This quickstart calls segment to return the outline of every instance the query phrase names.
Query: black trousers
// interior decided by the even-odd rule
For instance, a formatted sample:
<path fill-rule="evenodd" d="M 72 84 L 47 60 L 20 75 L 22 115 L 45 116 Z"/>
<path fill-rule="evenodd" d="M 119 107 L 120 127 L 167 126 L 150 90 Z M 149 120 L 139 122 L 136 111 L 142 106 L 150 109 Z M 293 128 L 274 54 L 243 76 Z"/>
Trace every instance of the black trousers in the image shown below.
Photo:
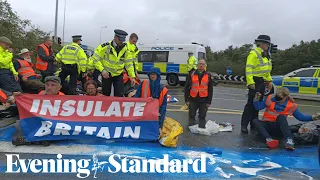
<path fill-rule="evenodd" d="M 45 77 L 50 76 L 55 76 L 55 73 L 51 72 L 41 71 L 41 76 L 42 74 L 41 81 L 44 82 Z"/>
<path fill-rule="evenodd" d="M 123 75 L 121 74 L 118 76 L 116 76 L 108 78 L 109 79 L 102 78 L 102 91 L 105 96 L 110 96 L 112 87 L 113 84 L 114 90 L 114 96 L 117 97 L 123 97 L 124 95 L 124 90 Z"/>
<path fill-rule="evenodd" d="M 256 92 L 260 92 L 262 94 L 261 99 L 262 101 L 265 90 L 265 86 L 263 78 L 254 78 L 255 84 L 255 90 L 249 89 L 248 95 L 248 99 L 247 103 L 244 108 L 244 111 L 242 115 L 241 122 L 241 126 L 246 127 L 247 127 L 250 122 L 251 126 L 253 125 L 252 122 L 253 120 L 258 118 L 259 112 L 259 111 L 254 108 L 253 102 Z"/>
<path fill-rule="evenodd" d="M 13 74 L 10 70 L 6 69 L 0 69 L 0 88 L 1 88 L 9 92 L 21 92 L 22 90 L 20 85 L 18 81 L 16 81 Z"/>
<path fill-rule="evenodd" d="M 100 81 L 98 80 L 100 75 L 101 75 L 101 72 L 99 70 L 95 69 L 92 75 L 92 78 L 98 85 L 99 86 L 101 87 L 102 85 Z"/>
<path fill-rule="evenodd" d="M 70 76 L 69 83 L 70 92 L 67 94 L 72 95 L 76 95 L 76 89 L 78 77 L 79 77 L 77 65 L 75 64 L 71 65 L 62 65 L 62 70 L 59 75 L 60 78 L 62 83 L 65 83 L 65 78 L 66 80 L 67 76 Z"/>
<path fill-rule="evenodd" d="M 271 135 L 279 137 L 282 136 L 287 139 L 292 139 L 292 137 L 293 137 L 288 124 L 287 119 L 286 117 L 282 115 L 278 115 L 278 116 L 275 122 L 261 121 L 259 119 L 255 119 L 254 118 L 253 123 L 256 129 L 261 136 L 265 138 L 272 138 Z"/>
<path fill-rule="evenodd" d="M 199 128 L 205 128 L 206 120 L 207 111 L 208 111 L 207 103 L 203 103 L 195 102 L 190 101 L 189 108 L 189 126 L 195 125 L 196 124 L 196 120 L 195 119 L 197 110 L 199 109 Z"/>

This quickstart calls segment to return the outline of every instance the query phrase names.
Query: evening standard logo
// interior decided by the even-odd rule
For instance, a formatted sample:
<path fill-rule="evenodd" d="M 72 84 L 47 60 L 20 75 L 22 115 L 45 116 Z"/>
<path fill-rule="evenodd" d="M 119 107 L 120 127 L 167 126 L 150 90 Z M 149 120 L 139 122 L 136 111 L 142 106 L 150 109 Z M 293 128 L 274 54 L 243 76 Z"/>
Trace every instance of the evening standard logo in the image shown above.
<path fill-rule="evenodd" d="M 26 159 L 20 158 L 20 154 L 6 154 L 7 160 L 7 166 L 6 173 L 77 173 L 76 176 L 79 178 L 86 178 L 93 174 L 94 178 L 98 178 L 97 177 L 98 172 L 119 173 L 192 173 L 206 173 L 206 154 L 201 155 L 200 159 L 173 159 L 169 160 L 169 155 L 163 155 L 163 159 L 128 159 L 127 157 L 116 154 L 109 156 L 107 161 L 99 161 L 96 155 L 93 155 L 92 159 L 71 159 L 63 158 L 61 154 L 57 154 L 57 159 Z"/>

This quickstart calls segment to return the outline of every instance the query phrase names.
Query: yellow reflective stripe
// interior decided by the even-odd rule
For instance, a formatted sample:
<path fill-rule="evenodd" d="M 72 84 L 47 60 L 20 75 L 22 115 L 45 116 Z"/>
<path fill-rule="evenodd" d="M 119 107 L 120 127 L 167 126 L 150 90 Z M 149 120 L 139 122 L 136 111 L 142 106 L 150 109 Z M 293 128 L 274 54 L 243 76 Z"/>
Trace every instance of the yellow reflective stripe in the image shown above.
<path fill-rule="evenodd" d="M 268 70 L 262 70 L 260 71 L 250 72 L 246 72 L 247 75 L 249 75 L 253 74 L 254 75 L 266 73 L 270 73 L 272 71 Z"/>
<path fill-rule="evenodd" d="M 82 60 L 86 60 L 86 58 L 79 58 L 80 62 Z"/>
<path fill-rule="evenodd" d="M 257 50 L 253 49 L 253 50 L 256 54 L 259 60 L 260 60 L 260 64 L 264 64 L 263 59 Z"/>
<path fill-rule="evenodd" d="M 131 68 L 129 67 L 133 67 L 133 64 L 128 64 L 130 65 L 125 65 L 126 69 Z"/>
<path fill-rule="evenodd" d="M 125 62 L 120 61 L 116 62 L 108 59 L 106 57 L 105 60 L 106 61 L 111 64 L 114 64 L 121 65 Z"/>
<path fill-rule="evenodd" d="M 127 62 L 125 63 L 129 62 L 133 62 L 135 60 L 133 59 L 127 59 L 123 61 Z"/>
<path fill-rule="evenodd" d="M 100 61 L 101 57 L 96 53 L 94 53 L 93 56 L 94 57 L 98 58 Z"/>
<path fill-rule="evenodd" d="M 62 61 L 66 60 L 67 61 L 72 61 L 77 62 L 77 60 L 73 58 L 62 58 Z"/>

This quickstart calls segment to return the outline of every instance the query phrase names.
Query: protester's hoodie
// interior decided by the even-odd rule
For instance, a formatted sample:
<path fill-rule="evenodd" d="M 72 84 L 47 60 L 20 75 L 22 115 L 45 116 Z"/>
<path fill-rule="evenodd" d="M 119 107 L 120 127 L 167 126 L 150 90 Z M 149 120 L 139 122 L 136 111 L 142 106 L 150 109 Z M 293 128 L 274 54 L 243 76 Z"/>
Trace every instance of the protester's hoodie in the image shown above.
<path fill-rule="evenodd" d="M 161 79 L 160 69 L 158 68 L 151 68 L 149 71 L 148 75 L 150 83 L 150 90 L 152 98 L 160 99 L 159 98 L 160 94 L 164 86 L 160 83 Z M 162 127 L 165 117 L 166 113 L 167 101 L 167 94 L 165 94 L 165 96 L 163 99 L 163 101 L 161 107 L 159 108 L 159 112 L 160 116 L 159 119 L 159 123 L 160 127 Z M 141 97 L 142 87 L 142 82 L 139 86 L 135 95 L 135 97 Z M 156 73 L 157 75 L 157 79 L 154 81 L 153 82 L 150 78 L 150 74 L 152 73 Z"/>

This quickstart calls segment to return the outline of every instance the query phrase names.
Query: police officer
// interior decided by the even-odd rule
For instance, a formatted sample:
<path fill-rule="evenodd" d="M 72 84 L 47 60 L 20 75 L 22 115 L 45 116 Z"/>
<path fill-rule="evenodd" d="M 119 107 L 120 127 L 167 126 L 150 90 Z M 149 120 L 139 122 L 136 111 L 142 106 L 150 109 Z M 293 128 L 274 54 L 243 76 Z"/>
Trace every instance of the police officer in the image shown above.
<path fill-rule="evenodd" d="M 124 30 L 114 29 L 115 35 L 112 41 L 99 45 L 96 49 L 94 54 L 91 58 L 96 69 L 100 71 L 102 76 L 102 91 L 104 95 L 109 96 L 111 93 L 112 83 L 114 88 L 114 96 L 123 97 L 124 93 L 123 72 L 125 67 L 128 74 L 131 78 L 136 78 L 134 68 L 133 62 L 133 58 L 127 47 L 126 43 L 124 43 L 128 34 Z M 134 81 L 131 82 L 134 83 Z"/>
<path fill-rule="evenodd" d="M 131 53 L 132 53 L 134 69 L 137 77 L 138 65 L 138 55 L 140 51 L 137 47 L 136 44 L 138 40 L 138 35 L 136 33 L 132 33 L 129 38 L 129 41 L 127 42 L 127 46 L 130 52 Z"/>
<path fill-rule="evenodd" d="M 196 68 L 197 70 L 197 60 L 193 53 L 194 52 L 188 52 L 188 56 L 189 56 L 187 63 L 187 70 L 189 73 L 195 70 Z"/>
<path fill-rule="evenodd" d="M 241 122 L 241 131 L 244 133 L 249 133 L 247 128 L 249 121 L 253 129 L 252 120 L 258 118 L 259 111 L 254 108 L 253 104 L 253 100 L 255 96 L 256 92 L 260 92 L 260 94 L 264 94 L 266 86 L 270 89 L 272 89 L 272 80 L 270 72 L 271 72 L 272 68 L 271 60 L 270 55 L 268 51 L 270 47 L 271 43 L 271 38 L 267 35 L 259 35 L 255 41 L 256 47 L 255 49 L 251 50 L 247 58 L 246 67 L 246 77 L 247 85 L 249 90 L 248 95 L 248 100 L 243 112 Z"/>
<path fill-rule="evenodd" d="M 70 44 L 63 47 L 60 52 L 55 56 L 57 60 L 62 62 L 62 69 L 59 75 L 60 78 L 63 83 L 69 74 L 70 76 L 69 84 L 70 88 L 70 92 L 69 93 L 74 95 L 76 94 L 76 90 L 77 82 L 79 76 L 82 72 L 82 76 L 86 76 L 87 64 L 87 58 L 86 54 L 82 48 L 80 46 L 82 40 L 81 39 L 82 35 L 74 35 L 76 36 L 72 36 L 73 41 L 74 42 Z"/>
<path fill-rule="evenodd" d="M 9 48 L 12 44 L 11 40 L 6 37 L 2 36 L 1 38 L 0 36 L 0 88 L 2 88 L 7 91 L 12 92 L 17 92 L 21 91 L 21 88 L 18 82 L 19 78 L 18 77 L 18 73 L 15 69 L 13 65 L 12 59 L 13 57 L 12 53 L 9 50 Z"/>

